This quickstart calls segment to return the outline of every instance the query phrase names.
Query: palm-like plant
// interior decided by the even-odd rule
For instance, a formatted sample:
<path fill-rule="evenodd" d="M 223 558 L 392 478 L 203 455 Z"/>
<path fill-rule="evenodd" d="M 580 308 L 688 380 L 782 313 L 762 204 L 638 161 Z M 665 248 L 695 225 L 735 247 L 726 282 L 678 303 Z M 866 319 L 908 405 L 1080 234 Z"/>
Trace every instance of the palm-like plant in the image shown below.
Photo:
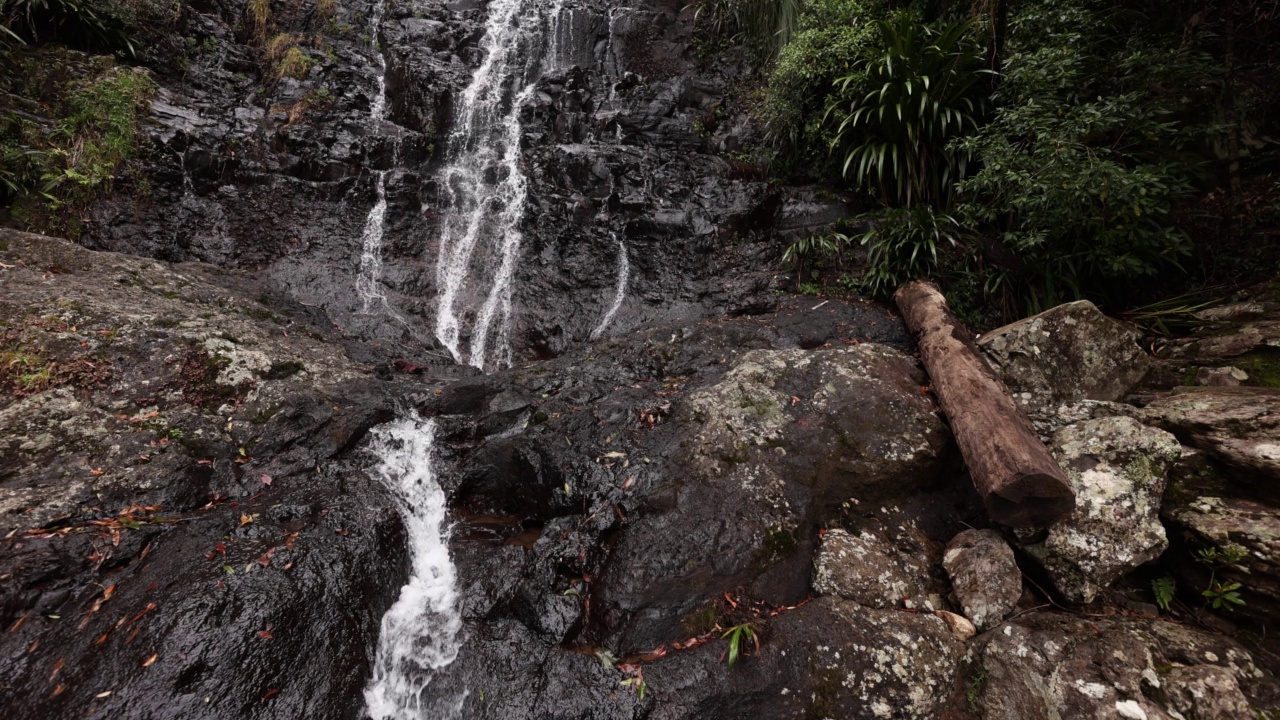
<path fill-rule="evenodd" d="M 888 20 L 876 22 L 882 49 L 860 62 L 856 73 L 836 80 L 838 90 L 827 113 L 826 122 L 840 121 L 831 149 L 843 153 L 843 175 L 858 186 L 878 190 L 885 205 L 910 207 L 923 202 L 940 209 L 949 206 L 953 184 L 964 173 L 967 155 L 948 148 L 949 142 L 969 129 L 976 128 L 987 103 L 988 88 L 983 77 L 989 74 L 980 48 L 970 40 L 970 23 L 956 22 L 940 27 L 922 25 L 912 13 L 900 12 Z"/>

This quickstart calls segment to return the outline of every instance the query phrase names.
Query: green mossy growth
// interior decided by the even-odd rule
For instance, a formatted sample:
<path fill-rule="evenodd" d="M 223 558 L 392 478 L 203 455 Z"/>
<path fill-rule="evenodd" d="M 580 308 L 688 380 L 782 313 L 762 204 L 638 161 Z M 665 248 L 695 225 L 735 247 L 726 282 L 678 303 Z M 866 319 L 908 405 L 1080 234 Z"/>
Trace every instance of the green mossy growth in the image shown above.
<path fill-rule="evenodd" d="M 1272 388 L 1280 388 L 1280 349 L 1262 348 L 1231 359 L 1230 364 L 1246 372 L 1249 376 L 1248 384 Z"/>
<path fill-rule="evenodd" d="M 116 66 L 110 57 L 97 57 L 55 46 L 44 46 L 37 49 L 9 54 L 17 72 L 0 74 L 0 93 L 8 94 L 16 111 L 0 114 L 0 201 L 12 202 L 11 213 L 26 229 L 76 239 L 81 231 L 81 218 L 94 200 L 109 192 L 123 165 L 137 154 L 137 132 L 157 87 L 147 70 Z"/>
<path fill-rule="evenodd" d="M 720 622 L 723 618 L 722 609 L 717 602 L 713 601 L 705 604 L 681 618 L 680 623 L 683 633 L 688 637 L 696 637 L 712 631 Z"/>

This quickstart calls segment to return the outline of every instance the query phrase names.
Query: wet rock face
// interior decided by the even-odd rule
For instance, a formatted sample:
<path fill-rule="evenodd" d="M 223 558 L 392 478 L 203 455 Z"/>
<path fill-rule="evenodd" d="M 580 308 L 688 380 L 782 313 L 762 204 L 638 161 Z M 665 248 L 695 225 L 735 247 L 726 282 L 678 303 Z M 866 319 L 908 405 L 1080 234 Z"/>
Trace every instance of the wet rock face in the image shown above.
<path fill-rule="evenodd" d="M 968 696 L 983 718 L 1012 719 L 1037 717 L 1091 718 L 1248 717 L 1248 713 L 1224 716 L 1216 715 L 1220 708 L 1239 708 L 1241 701 L 1254 708 L 1266 707 L 1274 698 L 1275 688 L 1242 646 L 1169 622 L 1091 621 L 1068 615 L 1033 613 L 997 627 L 973 641 L 978 645 L 969 653 L 976 666 L 969 669 Z M 1184 714 L 1187 707 L 1198 707 L 1204 715 Z"/>
<path fill-rule="evenodd" d="M 6 358 L 22 357 L 23 373 L 4 375 L 0 398 L 0 517 L 5 537 L 0 556 L 0 618 L 8 631 L 0 635 L 0 704 L 25 718 L 61 718 L 86 712 L 129 719 L 162 716 L 245 717 L 270 712 L 293 717 L 350 718 L 367 674 L 381 616 L 405 575 L 402 528 L 393 501 L 351 455 L 369 426 L 390 417 L 391 395 L 409 392 L 371 379 L 307 318 L 305 308 L 267 299 L 255 278 L 198 264 L 175 265 L 88 250 L 62 240 L 0 230 L 0 261 L 5 267 L 0 313 L 7 321 L 0 344 Z"/>
<path fill-rule="evenodd" d="M 1079 301 L 1062 305 L 987 333 L 977 341 L 995 370 L 1018 401 L 1034 414 L 1039 409 L 1086 400 L 1114 401 L 1124 396 L 1144 378 L 1151 361 L 1138 345 L 1139 335 L 1135 330 L 1104 315 L 1089 301 Z"/>
<path fill-rule="evenodd" d="M 948 545 L 943 560 L 943 565 L 952 583 L 956 599 L 965 616 L 980 630 L 986 630 L 1009 614 L 1016 605 L 1022 593 L 1022 575 L 1016 564 L 1012 550 L 1000 534 L 992 530 L 968 530 L 956 536 Z"/>
<path fill-rule="evenodd" d="M 1030 531 L 1023 535 L 1022 548 L 1043 565 L 1059 591 L 1075 602 L 1091 602 L 1099 590 L 1139 565 L 1160 555 L 1168 543 L 1158 515 L 1168 469 L 1182 455 L 1175 437 L 1122 416 L 1084 422 L 1061 430 L 1053 437 L 1052 450 L 1070 478 L 1078 500 L 1071 516 L 1047 529 L 1041 537 Z"/>
<path fill-rule="evenodd" d="M 449 158 L 456 100 L 481 62 L 485 8 L 453 9 L 443 0 L 388 2 L 379 27 L 370 29 L 370 15 L 380 4 L 337 1 L 333 17 L 275 7 L 268 32 L 315 38 L 300 48 L 315 64 L 302 79 L 279 78 L 245 23 L 245 2 L 198 7 L 181 30 L 195 44 L 183 73 L 158 67 L 159 90 L 135 184 L 127 180 L 95 208 L 83 240 L 90 246 L 176 261 L 195 260 L 266 271 L 274 290 L 322 311 L 351 337 L 387 348 L 419 365 L 443 363 L 434 333 L 440 223 L 451 196 L 438 174 Z M 589 340 L 614 300 L 620 270 L 619 243 L 631 257 L 628 297 L 606 329 L 614 333 L 655 321 L 771 311 L 784 278 L 771 269 L 780 248 L 762 239 L 786 205 L 785 231 L 810 225 L 840 210 L 770 186 L 759 168 L 720 154 L 737 153 L 756 133 L 731 96 L 747 65 L 731 52 L 712 64 L 695 62 L 691 13 L 664 1 L 617 7 L 586 1 L 551 13 L 549 6 L 528 51 L 542 54 L 541 78 L 520 116 L 528 199 L 513 290 L 512 342 L 516 360 L 552 357 Z M 387 299 L 386 311 L 368 313 L 356 292 L 366 218 L 377 199 L 378 173 L 384 171 L 386 208 L 380 290 Z M 387 117 L 379 123 L 372 115 L 380 71 L 378 45 L 386 60 Z"/>

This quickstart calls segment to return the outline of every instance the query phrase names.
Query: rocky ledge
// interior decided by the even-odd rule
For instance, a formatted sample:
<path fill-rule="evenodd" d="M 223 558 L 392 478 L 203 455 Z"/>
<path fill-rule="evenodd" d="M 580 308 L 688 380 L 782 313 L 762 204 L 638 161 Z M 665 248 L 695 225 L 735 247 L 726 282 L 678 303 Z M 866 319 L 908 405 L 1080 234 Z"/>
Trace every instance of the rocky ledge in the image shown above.
<path fill-rule="evenodd" d="M 448 543 L 456 567 L 462 644 L 456 660 L 435 675 L 431 688 L 465 690 L 463 716 L 510 718 L 731 718 L 736 717 L 945 718 L 1104 717 L 1233 718 L 1278 707 L 1277 658 L 1263 639 L 1276 618 L 1274 466 L 1266 458 L 1274 393 L 1250 388 L 1177 393 L 1085 379 L 1074 392 L 1059 366 L 1011 361 L 1020 346 L 1054 358 L 1080 351 L 1057 343 L 1095 343 L 1089 331 L 1053 332 L 1053 315 L 1003 331 L 1002 369 L 1013 387 L 1039 387 L 1038 368 L 1056 377 L 1058 404 L 1027 404 L 1078 489 L 1077 514 L 1053 527 L 1016 533 L 988 524 L 899 320 L 879 306 L 781 296 L 776 313 L 653 323 L 547 360 L 484 376 L 434 371 L 387 356 L 367 365 L 368 343 L 344 337 L 312 308 L 269 294 L 258 275 L 88 251 L 65 241 L 7 231 L 0 239 L 3 317 L 0 490 L 4 534 L 0 698 L 23 717 L 360 717 L 381 618 L 408 575 L 406 536 L 394 499 L 373 474 L 367 430 L 399 413 L 435 418 L 435 467 L 456 525 Z M 1076 305 L 1058 312 L 1102 333 L 1115 327 Z M 737 627 L 736 663 L 726 658 Z"/>

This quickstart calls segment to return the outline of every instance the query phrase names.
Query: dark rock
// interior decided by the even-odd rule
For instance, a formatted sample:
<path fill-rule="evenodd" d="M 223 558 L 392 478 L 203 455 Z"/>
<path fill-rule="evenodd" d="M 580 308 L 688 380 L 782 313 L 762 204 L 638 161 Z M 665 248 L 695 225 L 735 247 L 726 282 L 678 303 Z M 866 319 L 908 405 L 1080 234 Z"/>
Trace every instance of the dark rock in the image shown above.
<path fill-rule="evenodd" d="M 1196 666 L 1174 668 L 1164 679 L 1167 709 L 1180 713 L 1187 720 L 1225 720 L 1250 716 L 1252 712 L 1249 702 L 1240 689 L 1236 676 L 1228 669 L 1214 665 L 1194 665 Z"/>
<path fill-rule="evenodd" d="M 0 262 L 5 263 L 5 347 L 41 363 L 46 381 L 6 378 L 0 411 L 7 432 L 0 472 L 6 539 L 0 558 L 0 618 L 9 632 L 0 635 L 0 704 L 23 718 L 55 718 L 83 714 L 145 719 L 160 714 L 242 718 L 267 713 L 316 718 L 350 718 L 366 679 L 381 617 L 405 575 L 403 530 L 392 500 L 377 482 L 365 476 L 355 449 L 370 426 L 391 416 L 388 388 L 370 379 L 312 325 L 283 315 L 289 303 L 264 305 L 255 279 L 196 264 L 177 266 L 85 249 L 61 240 L 5 231 L 0 237 Z"/>
<path fill-rule="evenodd" d="M 904 598 L 914 598 L 925 595 L 929 571 L 915 558 L 898 553 L 890 544 L 868 532 L 855 536 L 841 529 L 832 529 L 825 534 L 814 561 L 814 592 L 823 595 L 834 595 L 868 607 L 881 609 L 901 607 Z"/>

